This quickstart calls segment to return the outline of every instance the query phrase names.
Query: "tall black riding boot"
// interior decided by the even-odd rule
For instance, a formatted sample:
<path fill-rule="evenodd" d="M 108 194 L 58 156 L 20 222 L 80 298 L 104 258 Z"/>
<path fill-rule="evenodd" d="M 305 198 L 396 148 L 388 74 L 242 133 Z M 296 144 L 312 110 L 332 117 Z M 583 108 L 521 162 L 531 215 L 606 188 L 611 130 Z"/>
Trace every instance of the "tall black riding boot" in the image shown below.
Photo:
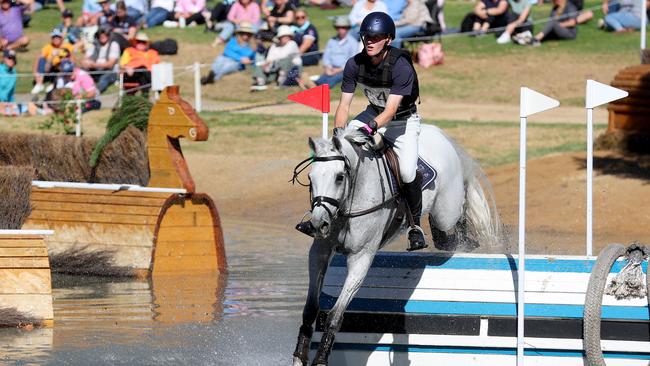
<path fill-rule="evenodd" d="M 423 231 L 420 226 L 420 222 L 422 207 L 421 175 L 417 173 L 415 180 L 412 182 L 404 184 L 404 192 L 409 211 L 410 210 L 413 221 L 412 225 L 409 229 L 408 234 L 409 247 L 406 249 L 409 251 L 420 250 L 428 247 L 425 240 Z"/>

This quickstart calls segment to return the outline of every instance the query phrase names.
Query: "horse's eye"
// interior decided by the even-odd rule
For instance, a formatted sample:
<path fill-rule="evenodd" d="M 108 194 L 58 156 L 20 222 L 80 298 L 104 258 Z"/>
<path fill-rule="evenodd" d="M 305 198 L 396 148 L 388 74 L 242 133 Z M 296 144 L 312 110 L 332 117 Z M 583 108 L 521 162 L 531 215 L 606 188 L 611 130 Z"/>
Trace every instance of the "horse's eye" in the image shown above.
<path fill-rule="evenodd" d="M 336 182 L 337 184 L 341 184 L 342 183 L 344 179 L 344 174 L 342 173 L 338 173 L 340 174 L 337 174 L 336 178 Z"/>

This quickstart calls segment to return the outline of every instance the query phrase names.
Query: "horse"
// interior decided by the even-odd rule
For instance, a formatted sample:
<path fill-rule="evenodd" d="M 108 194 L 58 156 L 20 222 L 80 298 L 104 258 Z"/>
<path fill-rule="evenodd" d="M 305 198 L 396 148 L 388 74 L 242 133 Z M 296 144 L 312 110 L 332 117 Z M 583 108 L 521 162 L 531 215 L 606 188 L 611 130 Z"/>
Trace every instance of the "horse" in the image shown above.
<path fill-rule="evenodd" d="M 383 167 L 383 154 L 371 149 L 369 138 L 353 127 L 349 127 L 330 139 L 309 139 L 309 146 L 313 153 L 312 158 L 302 161 L 312 165 L 309 175 L 312 200 L 311 223 L 317 231 L 309 252 L 309 287 L 293 359 L 293 366 L 306 366 L 309 361 L 309 352 L 313 328 L 319 309 L 319 299 L 325 275 L 334 252 L 338 251 L 346 256 L 348 272 L 341 293 L 326 319 L 320 344 L 312 364 L 316 366 L 326 366 L 336 333 L 340 328 L 345 310 L 360 287 L 379 249 L 391 242 L 408 228 L 404 205 L 397 194 L 392 193 L 389 173 Z M 419 139 L 419 156 L 439 173 L 434 184 L 429 184 L 423 191 L 423 213 L 429 213 L 429 220 L 436 247 L 453 250 L 460 243 L 472 247 L 478 244 L 495 246 L 502 241 L 502 227 L 489 183 L 481 168 L 456 142 L 435 126 L 423 124 Z M 294 179 L 306 166 L 299 165 L 294 172 Z"/>

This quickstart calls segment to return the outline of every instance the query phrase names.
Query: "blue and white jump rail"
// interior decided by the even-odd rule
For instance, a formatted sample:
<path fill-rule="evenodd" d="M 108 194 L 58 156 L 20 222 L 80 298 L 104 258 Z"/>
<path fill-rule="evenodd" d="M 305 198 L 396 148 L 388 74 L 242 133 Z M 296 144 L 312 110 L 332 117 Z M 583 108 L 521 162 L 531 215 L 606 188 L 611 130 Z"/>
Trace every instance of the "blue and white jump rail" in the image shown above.
<path fill-rule="evenodd" d="M 374 366 L 405 365 L 481 365 L 515 365 L 517 361 L 517 256 L 464 254 L 406 253 L 383 252 L 378 254 L 359 292 L 348 308 L 340 331 L 337 335 L 330 361 L 331 365 L 370 365 Z M 595 258 L 570 256 L 527 256 L 525 284 L 525 341 L 524 356 L 526 365 L 544 365 L 561 366 L 586 365 L 582 342 L 585 295 Z M 647 366 L 650 360 L 650 319 L 647 299 L 617 300 L 611 295 L 603 295 L 601 339 L 606 365 Z M 322 324 L 340 292 L 347 271 L 344 256 L 336 255 L 327 273 L 320 299 L 321 310 L 317 322 L 317 332 L 322 331 Z M 613 265 L 609 280 L 624 266 L 620 259 Z M 312 350 L 317 348 L 320 337 L 319 332 L 313 337 Z M 647 274 L 647 266 L 644 262 L 643 271 Z"/>

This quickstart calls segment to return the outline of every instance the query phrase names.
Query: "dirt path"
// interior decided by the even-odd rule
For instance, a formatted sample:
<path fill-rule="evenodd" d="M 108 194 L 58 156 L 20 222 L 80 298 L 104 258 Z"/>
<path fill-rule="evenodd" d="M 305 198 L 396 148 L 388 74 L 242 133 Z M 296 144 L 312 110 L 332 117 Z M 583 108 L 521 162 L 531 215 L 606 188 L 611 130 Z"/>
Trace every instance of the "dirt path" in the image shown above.
<path fill-rule="evenodd" d="M 195 152 L 187 154 L 197 185 L 215 198 L 222 217 L 239 218 L 254 222 L 279 224 L 287 230 L 292 230 L 295 224 L 308 208 L 308 194 L 306 188 L 292 186 L 288 181 L 295 160 L 271 160 L 266 156 L 238 157 Z M 546 157 L 530 161 L 528 167 L 528 207 L 527 224 L 528 246 L 533 253 L 584 254 L 585 242 L 585 183 L 584 154 L 574 153 Z M 618 154 L 597 153 L 594 198 L 594 231 L 595 253 L 607 243 L 616 242 L 627 243 L 635 239 L 650 244 L 650 233 L 647 229 L 650 218 L 650 160 L 628 159 Z M 509 165 L 487 170 L 488 176 L 493 185 L 497 202 L 504 224 L 508 227 L 516 247 L 518 200 L 518 165 Z"/>

